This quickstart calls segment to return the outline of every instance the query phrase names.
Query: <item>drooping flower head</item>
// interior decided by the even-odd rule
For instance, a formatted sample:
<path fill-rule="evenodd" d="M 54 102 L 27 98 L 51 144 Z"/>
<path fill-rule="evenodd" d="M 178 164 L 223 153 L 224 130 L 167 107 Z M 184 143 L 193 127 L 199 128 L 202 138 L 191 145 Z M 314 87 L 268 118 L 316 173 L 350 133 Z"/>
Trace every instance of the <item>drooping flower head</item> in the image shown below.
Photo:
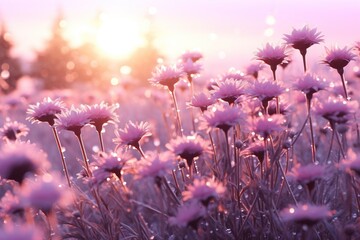
<path fill-rule="evenodd" d="M 180 227 L 185 227 L 189 226 L 196 230 L 201 219 L 205 216 L 206 212 L 206 210 L 204 206 L 196 201 L 192 201 L 180 206 L 177 212 L 176 216 L 172 217 L 169 218 L 169 223 L 172 225 L 176 225 Z"/>
<path fill-rule="evenodd" d="M 294 89 L 302 92 L 308 97 L 312 97 L 313 94 L 317 92 L 326 88 L 326 83 L 324 79 L 320 79 L 319 77 L 313 74 L 307 73 L 303 76 L 303 77 L 298 79 L 298 81 L 293 84 Z"/>
<path fill-rule="evenodd" d="M 47 170 L 50 165 L 48 161 L 47 156 L 43 151 L 33 144 L 22 142 L 12 142 L 2 146 L 0 149 L 0 176 L 5 179 L 13 180 L 21 184 L 25 178 L 27 174 L 40 174 L 42 170 Z"/>
<path fill-rule="evenodd" d="M 323 37 L 320 32 L 318 32 L 316 28 L 311 29 L 307 26 L 305 26 L 301 29 L 293 29 L 292 33 L 290 34 L 285 34 L 284 40 L 285 40 L 287 44 L 291 45 L 294 48 L 299 50 L 302 55 L 306 54 L 306 50 L 310 47 L 315 44 L 318 44 L 323 41 Z"/>
<path fill-rule="evenodd" d="M 194 136 L 188 136 L 178 137 L 175 139 L 171 140 L 169 144 L 166 145 L 167 148 L 176 155 L 179 156 L 187 161 L 188 166 L 191 167 L 193 162 L 194 158 L 201 156 L 203 153 L 208 152 L 210 151 L 210 147 L 209 143 L 198 135 Z"/>
<path fill-rule="evenodd" d="M 238 107 L 232 107 L 227 104 L 215 104 L 211 109 L 207 110 L 204 114 L 200 125 L 200 129 L 204 130 L 209 131 L 213 128 L 218 128 L 222 130 L 226 133 L 229 129 L 237 124 L 244 122 L 244 114 L 240 108 Z"/>
<path fill-rule="evenodd" d="M 222 80 L 218 80 L 216 85 L 214 85 L 213 90 L 209 91 L 211 92 L 214 99 L 221 99 L 224 101 L 228 102 L 230 105 L 234 103 L 241 95 L 245 94 L 246 90 L 246 86 L 245 82 L 236 80 L 231 78 L 231 79 Z"/>
<path fill-rule="evenodd" d="M 201 202 L 204 206 L 207 206 L 212 199 L 216 199 L 223 195 L 225 193 L 226 189 L 221 182 L 217 182 L 212 179 L 195 179 L 192 185 L 188 186 L 187 190 L 182 193 L 183 199 L 184 201 L 193 200 Z"/>
<path fill-rule="evenodd" d="M 109 106 L 107 103 L 101 102 L 100 104 L 96 104 L 89 106 L 88 105 L 84 106 L 83 107 L 84 111 L 88 114 L 89 121 L 89 125 L 90 124 L 94 126 L 98 132 L 101 132 L 103 126 L 108 123 L 110 122 L 114 122 L 118 121 L 118 117 L 115 111 L 119 106 L 118 104 L 113 105 Z"/>
<path fill-rule="evenodd" d="M 9 121 L 9 120 L 2 126 L 4 127 L 0 128 L 0 136 L 4 139 L 10 141 L 15 141 L 19 139 L 20 137 L 24 136 L 24 137 L 28 134 L 29 130 L 29 128 L 25 125 L 16 121 Z"/>
<path fill-rule="evenodd" d="M 191 62 L 196 62 L 202 58 L 203 58 L 202 52 L 201 54 L 199 51 L 192 50 L 194 51 L 188 51 L 182 54 L 181 58 L 183 62 L 185 62 L 189 60 L 193 61 Z"/>
<path fill-rule="evenodd" d="M 62 114 L 57 114 L 57 119 L 55 120 L 55 124 L 58 130 L 66 130 L 71 131 L 75 133 L 75 135 L 80 136 L 81 132 L 81 130 L 85 125 L 90 123 L 89 113 L 88 113 L 82 108 L 77 109 L 73 105 L 70 110 L 67 110 L 61 113 Z"/>
<path fill-rule="evenodd" d="M 28 115 L 27 119 L 33 123 L 47 122 L 50 126 L 53 126 L 57 117 L 57 114 L 59 114 L 65 109 L 64 106 L 63 102 L 57 99 L 53 100 L 50 98 L 44 98 L 42 102 L 37 102 L 36 105 L 30 105 L 27 111 L 27 115 Z"/>
<path fill-rule="evenodd" d="M 332 128 L 334 124 L 344 124 L 346 123 L 353 118 L 353 114 L 358 110 L 359 105 L 357 101 L 346 101 L 341 97 L 337 97 L 339 98 L 328 98 L 327 100 L 319 102 L 315 107 L 314 111 L 316 114 L 321 116 L 328 120 Z"/>
<path fill-rule="evenodd" d="M 150 83 L 157 85 L 162 85 L 168 87 L 168 88 L 172 93 L 174 90 L 174 85 L 183 77 L 184 73 L 183 69 L 176 65 L 171 66 L 161 65 L 161 66 L 156 68 L 154 72 L 152 74 L 152 78 L 149 79 Z"/>
<path fill-rule="evenodd" d="M 354 60 L 355 56 L 356 55 L 351 52 L 351 48 L 344 47 L 342 49 L 338 47 L 334 47 L 330 48 L 325 48 L 326 50 L 326 54 L 327 54 L 324 61 L 323 62 L 331 67 L 335 69 L 340 73 L 338 74 L 343 74 L 344 69 L 343 69 L 350 61 Z"/>
<path fill-rule="evenodd" d="M 193 107 L 199 107 L 202 112 L 206 111 L 209 106 L 215 103 L 215 100 L 211 97 L 205 93 L 204 92 L 201 92 L 197 93 L 193 96 L 189 105 Z"/>
<path fill-rule="evenodd" d="M 278 65 L 285 61 L 288 56 L 285 50 L 285 46 L 274 46 L 268 43 L 267 43 L 265 47 L 263 49 L 259 49 L 256 55 L 257 59 L 261 60 L 270 66 L 272 71 L 275 72 Z"/>
<path fill-rule="evenodd" d="M 321 206 L 313 205 L 308 203 L 306 204 L 302 204 L 298 206 L 291 206 L 282 210 L 280 213 L 280 218 L 285 222 L 293 222 L 302 225 L 312 226 L 319 222 L 320 221 L 325 220 L 333 215 L 333 212 L 329 210 L 327 206 Z"/>

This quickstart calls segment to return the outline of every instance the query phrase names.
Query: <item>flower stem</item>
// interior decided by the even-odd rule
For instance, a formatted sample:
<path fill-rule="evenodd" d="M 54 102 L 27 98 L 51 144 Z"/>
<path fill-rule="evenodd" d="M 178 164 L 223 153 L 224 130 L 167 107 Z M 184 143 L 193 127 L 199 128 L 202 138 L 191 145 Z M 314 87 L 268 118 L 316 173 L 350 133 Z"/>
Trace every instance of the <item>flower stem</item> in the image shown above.
<path fill-rule="evenodd" d="M 313 126 L 312 122 L 311 111 L 311 102 L 312 96 L 310 95 L 309 97 L 307 94 L 306 98 L 307 106 L 308 115 L 310 130 L 311 147 L 312 155 L 312 162 L 314 162 L 315 164 L 316 158 L 316 150 L 314 136 Z"/>
<path fill-rule="evenodd" d="M 178 127 L 180 131 L 181 136 L 183 136 L 183 130 L 181 122 L 180 113 L 179 113 L 180 111 L 178 107 L 178 106 L 175 95 L 175 91 L 173 90 L 174 91 L 170 91 L 171 95 L 173 99 L 174 104 L 176 112 L 177 119 L 178 125 Z"/>
<path fill-rule="evenodd" d="M 350 100 L 349 96 L 348 95 L 347 88 L 346 90 L 346 85 L 344 77 L 344 71 L 343 69 L 339 69 L 338 72 L 341 78 L 342 83 L 343 87 L 344 93 L 346 100 Z"/>
<path fill-rule="evenodd" d="M 306 63 L 306 56 L 305 58 L 306 54 L 306 49 L 305 52 L 300 51 L 302 56 L 303 64 L 304 72 L 308 71 L 307 70 Z"/>
<path fill-rule="evenodd" d="M 90 178 L 92 175 L 89 165 L 88 159 L 86 153 L 83 141 L 81 135 L 82 134 L 76 134 L 76 135 L 78 139 L 82 154 L 82 155 L 84 162 L 87 173 Z"/>
<path fill-rule="evenodd" d="M 63 169 L 65 176 L 67 180 L 68 186 L 71 187 L 71 184 L 69 175 L 67 167 L 65 160 L 64 154 L 63 153 L 62 148 L 58 134 L 55 127 L 52 127 L 52 129 L 56 142 L 60 155 Z"/>
<path fill-rule="evenodd" d="M 103 144 L 103 139 L 102 135 L 101 130 L 96 132 L 98 132 L 99 142 L 100 140 L 101 151 L 104 152 L 105 152 L 104 143 Z"/>

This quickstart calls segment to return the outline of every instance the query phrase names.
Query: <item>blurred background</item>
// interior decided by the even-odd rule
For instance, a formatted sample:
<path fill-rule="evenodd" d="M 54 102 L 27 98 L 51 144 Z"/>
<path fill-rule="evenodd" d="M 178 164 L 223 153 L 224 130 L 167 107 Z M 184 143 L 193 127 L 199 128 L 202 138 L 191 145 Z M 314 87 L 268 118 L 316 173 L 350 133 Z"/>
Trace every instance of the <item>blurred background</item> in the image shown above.
<path fill-rule="evenodd" d="M 0 0 L 0 86 L 4 92 L 10 92 L 16 85 L 16 80 L 25 75 L 38 79 L 41 87 L 47 89 L 66 88 L 85 83 L 100 87 L 115 86 L 120 83 L 124 76 L 129 76 L 145 84 L 155 66 L 160 63 L 175 63 L 181 54 L 188 50 L 198 50 L 204 54 L 203 62 L 205 74 L 210 76 L 222 73 L 232 67 L 242 70 L 254 57 L 254 53 L 268 42 L 276 44 L 283 44 L 283 34 L 292 32 L 292 28 L 301 28 L 305 25 L 319 30 L 324 36 L 325 42 L 310 49 L 308 54 L 309 64 L 318 63 L 325 53 L 324 46 L 351 46 L 360 39 L 360 31 L 357 30 L 360 22 L 360 0 L 329 1 L 291 0 L 255 0 L 251 1 L 225 0 L 170 1 L 160 0 L 104 0 L 100 1 L 90 0 Z M 294 54 L 294 61 L 300 61 L 300 54 Z"/>

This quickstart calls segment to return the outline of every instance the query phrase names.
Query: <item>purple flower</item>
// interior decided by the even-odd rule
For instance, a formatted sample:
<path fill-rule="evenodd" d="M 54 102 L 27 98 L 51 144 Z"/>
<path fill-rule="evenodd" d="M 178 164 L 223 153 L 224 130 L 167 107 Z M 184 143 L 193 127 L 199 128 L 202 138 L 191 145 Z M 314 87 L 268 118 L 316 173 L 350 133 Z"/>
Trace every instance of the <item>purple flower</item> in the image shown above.
<path fill-rule="evenodd" d="M 227 79 L 223 81 L 219 80 L 215 86 L 214 84 L 213 90 L 209 91 L 211 92 L 214 99 L 221 99 L 224 101 L 228 102 L 230 105 L 234 103 L 241 95 L 245 94 L 246 90 L 246 86 L 245 82 L 241 81 L 238 81 L 234 79 Z"/>
<path fill-rule="evenodd" d="M 187 74 L 187 76 L 190 76 L 189 81 L 190 79 L 190 82 L 192 78 L 191 76 L 196 74 L 199 74 L 202 69 L 202 65 L 191 60 L 192 59 L 188 59 L 180 64 L 183 70 L 183 72 Z"/>
<path fill-rule="evenodd" d="M 285 222 L 294 222 L 298 224 L 310 226 L 312 226 L 319 222 L 319 221 L 324 220 L 332 216 L 333 212 L 329 210 L 327 206 L 318 206 L 310 204 L 301 204 L 303 205 L 295 206 L 291 206 L 287 208 L 282 210 L 280 213 L 280 218 Z"/>
<path fill-rule="evenodd" d="M 232 127 L 236 125 L 244 122 L 244 114 L 239 107 L 230 107 L 229 105 L 225 104 L 216 104 L 209 110 L 204 113 L 200 126 L 200 129 L 202 129 L 210 132 L 211 128 L 217 128 L 221 129 L 225 132 L 226 132 Z"/>
<path fill-rule="evenodd" d="M 30 105 L 27 111 L 28 117 L 27 119 L 33 123 L 36 122 L 38 123 L 42 122 L 46 122 L 51 126 L 53 126 L 57 117 L 56 115 L 61 113 L 64 109 L 64 105 L 61 101 L 57 99 L 53 100 L 50 98 L 44 98 L 42 102 L 37 102 L 36 105 Z"/>
<path fill-rule="evenodd" d="M 308 95 L 311 96 L 315 93 L 326 88 L 326 85 L 324 80 L 320 80 L 320 78 L 313 74 L 307 73 L 303 76 L 304 77 L 298 79 L 298 81 L 293 84 L 294 89 L 297 90 L 301 91 L 308 96 Z"/>
<path fill-rule="evenodd" d="M 197 107 L 201 109 L 202 112 L 206 111 L 209 106 L 215 103 L 215 100 L 211 97 L 207 95 L 207 94 L 203 92 L 199 92 L 193 96 L 189 105 L 193 107 Z"/>
<path fill-rule="evenodd" d="M 193 61 L 191 62 L 196 62 L 202 58 L 203 58 L 203 57 L 202 53 L 201 53 L 197 51 L 188 51 L 184 53 L 183 53 L 181 57 L 182 61 L 185 62 L 189 60 Z"/>
<path fill-rule="evenodd" d="M 169 219 L 169 223 L 172 225 L 176 225 L 180 227 L 185 227 L 190 226 L 194 229 L 197 229 L 199 223 L 201 219 L 205 216 L 206 212 L 206 210 L 204 206 L 195 201 L 193 201 L 180 206 L 176 215 L 177 216 L 171 217 Z"/>
<path fill-rule="evenodd" d="M 261 163 L 263 162 L 265 155 L 265 146 L 263 141 L 257 141 L 252 143 L 247 147 L 247 148 L 242 151 L 241 152 L 242 155 L 247 156 L 252 156 L 250 155 L 256 156 Z"/>
<path fill-rule="evenodd" d="M 2 229 L 0 229 L 0 240 L 39 240 L 44 239 L 44 237 L 40 230 L 34 225 L 26 224 L 11 224 L 9 223 L 4 225 Z"/>
<path fill-rule="evenodd" d="M 115 111 L 119 106 L 118 104 L 112 105 L 110 106 L 106 103 L 102 102 L 99 104 L 97 104 L 89 106 L 87 105 L 83 107 L 84 113 L 85 111 L 88 116 L 89 120 L 89 124 L 94 125 L 96 129 L 99 133 L 100 132 L 102 131 L 102 127 L 109 122 L 114 122 L 118 121 L 118 117 Z"/>
<path fill-rule="evenodd" d="M 271 134 L 274 132 L 280 132 L 284 130 L 285 128 L 284 126 L 285 120 L 284 116 L 279 114 L 275 114 L 269 117 L 265 116 L 261 116 L 257 118 L 250 123 L 252 131 L 257 134 L 264 138 L 266 138 Z"/>
<path fill-rule="evenodd" d="M 56 127 L 61 131 L 62 130 L 74 131 L 75 135 L 80 136 L 81 132 L 81 130 L 85 125 L 90 123 L 89 113 L 87 112 L 83 109 L 76 109 L 76 108 L 72 106 L 71 109 L 56 115 L 57 119 L 56 118 L 55 123 Z"/>
<path fill-rule="evenodd" d="M 315 181 L 319 179 L 323 179 L 325 176 L 326 170 L 324 166 L 318 165 L 312 163 L 304 166 L 299 165 L 301 164 L 296 164 L 291 171 L 287 175 L 287 177 L 291 180 L 293 180 L 299 183 L 307 185 L 310 191 L 313 189 Z"/>
<path fill-rule="evenodd" d="M 167 148 L 176 155 L 179 156 L 187 161 L 188 166 L 191 167 L 193 162 L 194 158 L 201 156 L 202 154 L 206 152 L 210 152 L 210 147 L 209 143 L 199 136 L 198 135 L 194 136 L 178 137 L 170 142 L 170 143 L 166 145 Z"/>
<path fill-rule="evenodd" d="M 204 206 L 207 206 L 212 199 L 216 199 L 218 198 L 225 193 L 226 189 L 221 182 L 216 182 L 212 179 L 207 179 L 209 180 L 204 179 L 198 180 L 200 179 L 195 179 L 192 185 L 187 186 L 187 190 L 182 193 L 183 199 L 185 201 L 189 200 L 193 200 L 201 202 Z"/>
<path fill-rule="evenodd" d="M 280 84 L 276 82 L 270 81 L 265 79 L 261 81 L 254 81 L 253 85 L 248 88 L 248 94 L 251 96 L 258 98 L 261 102 L 265 101 L 269 101 L 276 97 L 280 96 L 285 90 L 283 86 Z"/>
<path fill-rule="evenodd" d="M 4 139 L 10 141 L 15 141 L 19 139 L 20 137 L 25 136 L 23 137 L 27 136 L 28 132 L 29 132 L 29 128 L 25 125 L 16 121 L 9 121 L 9 120 L 2 126 L 4 127 L 0 128 L 0 136 Z"/>
<path fill-rule="evenodd" d="M 347 170 L 347 171 L 356 173 L 359 177 L 360 175 L 360 157 L 351 149 L 349 149 L 347 153 L 347 157 L 340 162 L 339 164 L 339 168 L 343 170 Z"/>
<path fill-rule="evenodd" d="M 331 49 L 325 48 L 326 50 L 327 56 L 326 56 L 324 61 L 323 62 L 327 64 L 331 67 L 335 69 L 340 73 L 338 74 L 343 74 L 343 68 L 352 60 L 354 60 L 355 56 L 356 55 L 351 52 L 351 48 L 343 47 L 345 48 L 332 47 Z"/>
<path fill-rule="evenodd" d="M 261 60 L 270 66 L 272 71 L 276 71 L 277 65 L 281 64 L 284 60 L 285 61 L 288 56 L 288 55 L 285 51 L 285 46 L 274 46 L 267 43 L 265 47 L 263 49 L 259 49 L 256 55 L 257 59 Z"/>
<path fill-rule="evenodd" d="M 3 145 L 0 149 L 0 176 L 5 179 L 13 180 L 21 184 L 25 178 L 27 174 L 32 173 L 41 173 L 41 170 L 47 170 L 50 166 L 47 156 L 43 151 L 33 144 L 22 142 L 14 142 Z"/>
<path fill-rule="evenodd" d="M 220 80 L 224 81 L 228 79 L 233 79 L 237 81 L 243 80 L 244 78 L 244 73 L 239 70 L 237 70 L 234 68 L 230 68 L 226 73 L 221 76 Z"/>
<path fill-rule="evenodd" d="M 323 37 L 319 31 L 318 33 L 316 28 L 312 29 L 311 29 L 307 26 L 305 26 L 301 29 L 293 29 L 292 33 L 290 34 L 285 34 L 284 40 L 285 40 L 287 44 L 291 45 L 293 48 L 298 49 L 301 53 L 302 54 L 306 54 L 307 47 L 308 48 L 312 46 L 312 45 L 317 44 L 323 41 L 322 37 Z"/>
<path fill-rule="evenodd" d="M 258 62 L 254 62 L 256 63 L 253 63 L 247 66 L 245 71 L 247 76 L 252 76 L 256 79 L 258 79 L 259 71 L 261 71 L 264 67 L 263 63 Z"/>
<path fill-rule="evenodd" d="M 171 66 L 167 66 L 163 65 L 161 66 L 156 68 L 154 72 L 152 74 L 152 78 L 149 79 L 150 83 L 158 85 L 162 85 L 168 87 L 168 88 L 172 93 L 174 90 L 174 85 L 183 77 L 184 73 L 183 69 L 175 65 Z"/>

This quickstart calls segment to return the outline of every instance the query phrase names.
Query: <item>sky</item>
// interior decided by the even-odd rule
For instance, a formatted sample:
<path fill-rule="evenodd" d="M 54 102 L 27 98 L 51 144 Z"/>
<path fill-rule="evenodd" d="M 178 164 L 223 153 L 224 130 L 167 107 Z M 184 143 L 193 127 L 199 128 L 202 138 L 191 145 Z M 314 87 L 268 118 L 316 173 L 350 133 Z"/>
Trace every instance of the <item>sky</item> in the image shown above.
<path fill-rule="evenodd" d="M 0 0 L 0 20 L 4 21 L 15 44 L 14 55 L 27 59 L 32 59 L 36 51 L 43 47 L 50 35 L 50 30 L 56 15 L 62 11 L 66 20 L 67 39 L 75 45 L 79 44 L 84 37 L 89 35 L 89 26 L 100 12 L 106 16 L 106 27 L 103 32 L 103 36 L 98 39 L 99 44 L 109 53 L 115 44 L 123 46 L 118 51 L 127 54 L 142 42 L 138 40 L 146 27 L 146 16 L 152 16 L 156 37 L 156 45 L 171 61 L 187 50 L 197 49 L 204 53 L 204 67 L 218 71 L 224 71 L 230 67 L 241 68 L 254 58 L 255 52 L 267 43 L 279 44 L 283 43 L 283 34 L 290 33 L 293 28 L 302 28 L 305 24 L 312 28 L 316 28 L 324 35 L 325 41 L 320 45 L 312 47 L 309 51 L 309 59 L 321 59 L 325 53 L 324 46 L 352 46 L 356 41 L 360 41 L 360 32 L 358 28 L 360 21 L 360 0 L 352 0 L 335 1 L 329 0 L 254 0 L 250 1 L 234 0 L 172 0 L 104 0 L 100 1 L 90 0 Z"/>

